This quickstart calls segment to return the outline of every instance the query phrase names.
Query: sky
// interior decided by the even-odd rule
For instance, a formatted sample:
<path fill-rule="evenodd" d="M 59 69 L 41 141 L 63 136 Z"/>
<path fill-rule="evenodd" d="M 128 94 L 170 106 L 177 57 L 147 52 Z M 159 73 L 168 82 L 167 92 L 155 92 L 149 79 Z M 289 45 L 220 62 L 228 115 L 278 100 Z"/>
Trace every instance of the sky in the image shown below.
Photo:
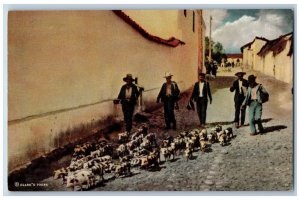
<path fill-rule="evenodd" d="M 208 10 L 204 10 L 204 18 L 206 26 L 206 36 L 209 36 L 209 19 L 212 15 L 212 40 L 215 42 L 220 42 L 223 46 L 225 50 L 225 53 L 240 53 L 240 47 L 247 43 L 252 41 L 256 36 L 265 38 L 271 40 L 279 37 L 280 36 L 293 31 L 293 11 L 289 9 L 212 9 Z"/>

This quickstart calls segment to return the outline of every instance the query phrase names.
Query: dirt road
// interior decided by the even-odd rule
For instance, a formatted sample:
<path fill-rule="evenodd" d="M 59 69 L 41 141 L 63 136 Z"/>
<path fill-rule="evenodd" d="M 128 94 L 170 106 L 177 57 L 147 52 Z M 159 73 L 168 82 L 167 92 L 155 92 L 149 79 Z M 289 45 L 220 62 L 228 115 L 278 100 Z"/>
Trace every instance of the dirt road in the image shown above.
<path fill-rule="evenodd" d="M 263 105 L 263 125 L 266 129 L 266 133 L 262 135 L 252 136 L 248 135 L 250 130 L 248 125 L 234 130 L 235 137 L 228 146 L 223 147 L 218 144 L 212 144 L 212 151 L 207 153 L 197 152 L 193 152 L 193 159 L 187 162 L 182 155 L 177 156 L 174 161 L 162 162 L 160 166 L 160 170 L 152 171 L 133 169 L 131 177 L 123 177 L 114 179 L 110 175 L 106 176 L 107 181 L 103 185 L 92 188 L 91 191 L 289 191 L 293 190 L 293 106 L 291 90 L 291 86 L 256 72 L 258 82 L 263 84 L 270 93 L 270 101 Z M 213 103 L 208 106 L 207 115 L 208 129 L 220 123 L 224 128 L 233 126 L 234 109 L 233 94 L 229 92 L 229 88 L 235 78 L 232 72 L 221 73 L 217 78 L 209 80 L 213 91 Z M 176 112 L 176 117 L 178 124 L 178 130 L 166 132 L 162 130 L 164 126 L 163 113 L 162 108 L 152 112 L 149 121 L 151 125 L 150 132 L 155 132 L 160 140 L 167 135 L 176 135 L 183 130 L 188 130 L 197 127 L 198 123 L 198 118 L 195 112 L 185 109 L 188 99 L 188 95 L 181 99 L 180 104 L 180 110 Z M 40 182 L 48 185 L 41 190 L 70 191 L 59 181 L 50 177 Z M 70 157 L 60 161 L 66 163 Z M 248 121 L 248 117 L 246 117 L 246 124 Z"/>

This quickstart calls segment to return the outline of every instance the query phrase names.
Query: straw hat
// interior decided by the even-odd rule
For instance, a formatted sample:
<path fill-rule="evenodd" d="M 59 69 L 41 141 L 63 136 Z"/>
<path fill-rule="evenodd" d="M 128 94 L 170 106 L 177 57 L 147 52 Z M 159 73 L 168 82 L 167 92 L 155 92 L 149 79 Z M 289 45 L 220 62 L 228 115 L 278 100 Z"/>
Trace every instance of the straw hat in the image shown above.
<path fill-rule="evenodd" d="M 170 72 L 166 72 L 164 78 L 171 77 L 173 76 Z"/>

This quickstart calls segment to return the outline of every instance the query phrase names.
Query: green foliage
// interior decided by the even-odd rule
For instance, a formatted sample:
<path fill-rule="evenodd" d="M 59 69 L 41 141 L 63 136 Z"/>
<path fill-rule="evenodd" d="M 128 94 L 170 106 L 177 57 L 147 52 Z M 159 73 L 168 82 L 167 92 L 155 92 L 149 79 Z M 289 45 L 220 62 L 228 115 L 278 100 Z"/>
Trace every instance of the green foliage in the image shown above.
<path fill-rule="evenodd" d="M 222 44 L 219 42 L 215 43 L 212 39 L 212 59 L 216 61 L 219 65 L 222 61 L 222 59 L 228 60 L 227 59 L 227 55 L 226 57 L 225 51 Z M 206 36 L 205 39 L 205 55 L 206 61 L 207 61 L 209 53 L 209 37 Z"/>

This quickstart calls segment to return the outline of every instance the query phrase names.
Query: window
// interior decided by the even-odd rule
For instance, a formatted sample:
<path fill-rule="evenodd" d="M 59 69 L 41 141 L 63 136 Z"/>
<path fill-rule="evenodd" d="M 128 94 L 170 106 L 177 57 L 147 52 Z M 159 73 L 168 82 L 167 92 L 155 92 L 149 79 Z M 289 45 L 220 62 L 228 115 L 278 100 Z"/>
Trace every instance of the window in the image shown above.
<path fill-rule="evenodd" d="M 184 11 L 184 15 L 186 18 L 187 14 L 186 10 L 184 10 Z"/>

